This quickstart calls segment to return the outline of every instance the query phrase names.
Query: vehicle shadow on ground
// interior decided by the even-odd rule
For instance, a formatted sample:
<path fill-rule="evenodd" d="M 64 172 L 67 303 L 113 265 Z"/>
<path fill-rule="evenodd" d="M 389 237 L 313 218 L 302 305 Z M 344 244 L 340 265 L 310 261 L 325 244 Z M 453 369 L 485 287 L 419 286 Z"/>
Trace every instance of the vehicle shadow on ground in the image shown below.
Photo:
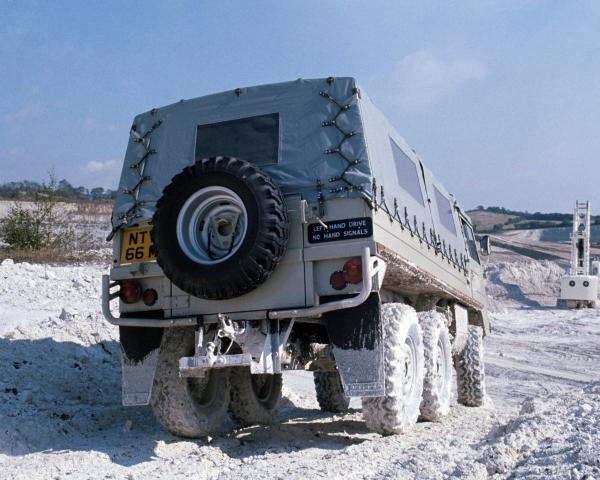
<path fill-rule="evenodd" d="M 106 341 L 87 346 L 72 342 L 61 342 L 48 338 L 29 340 L 0 338 L 0 416 L 2 423 L 0 430 L 0 453 L 12 456 L 21 456 L 39 452 L 50 455 L 72 451 L 92 451 L 104 453 L 113 462 L 123 466 L 129 466 L 150 461 L 157 456 L 156 449 L 159 443 L 193 442 L 200 447 L 219 448 L 228 456 L 238 458 L 269 452 L 292 452 L 308 448 L 340 449 L 364 441 L 367 430 L 355 411 L 343 417 L 334 417 L 314 409 L 303 409 L 284 399 L 278 422 L 270 426 L 259 426 L 237 429 L 230 419 L 225 423 L 226 430 L 210 439 L 187 440 L 172 436 L 158 425 L 149 407 L 128 408 L 121 406 L 120 347 L 117 341 Z"/>
<path fill-rule="evenodd" d="M 150 460 L 153 456 L 157 440 L 168 440 L 169 436 L 158 427 L 148 407 L 136 409 L 121 407 L 120 348 L 116 341 L 105 341 L 88 346 L 72 342 L 58 342 L 51 338 L 10 340 L 0 337 L 0 415 L 2 422 L 0 429 L 0 453 L 15 456 L 40 452 L 51 454 L 67 451 L 95 451 L 105 453 L 115 462 L 124 465 L 130 465 Z"/>
<path fill-rule="evenodd" d="M 254 426 L 237 429 L 226 436 L 230 439 L 236 440 L 233 445 L 225 443 L 219 446 L 224 453 L 231 457 L 239 458 L 271 452 L 288 453 L 310 448 L 337 449 L 343 449 L 349 446 L 362 443 L 373 435 L 367 428 L 360 415 L 360 411 L 352 409 L 345 415 L 336 415 L 315 409 L 308 409 L 295 406 L 290 400 L 284 397 L 282 408 L 276 422 L 268 426 Z"/>

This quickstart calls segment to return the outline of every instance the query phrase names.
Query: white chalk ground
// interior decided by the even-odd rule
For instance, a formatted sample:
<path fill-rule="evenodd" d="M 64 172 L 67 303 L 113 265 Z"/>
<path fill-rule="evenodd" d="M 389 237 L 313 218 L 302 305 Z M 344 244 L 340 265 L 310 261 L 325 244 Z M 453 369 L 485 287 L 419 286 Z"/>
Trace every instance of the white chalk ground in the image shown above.
<path fill-rule="evenodd" d="M 318 411 L 310 374 L 294 372 L 285 375 L 285 397 L 278 425 L 227 431 L 213 438 L 191 441 L 173 437 L 158 427 L 149 408 L 123 408 L 120 403 L 120 369 L 117 330 L 102 319 L 99 304 L 99 279 L 104 270 L 102 266 L 55 267 L 3 263 L 0 272 L 0 479 L 206 479 L 405 478 L 434 479 L 535 478 L 600 479 L 600 313 L 596 311 L 570 311 L 551 308 L 561 268 L 551 262 L 503 263 L 488 265 L 494 333 L 485 340 L 488 357 L 488 401 L 484 409 L 455 406 L 443 424 L 420 422 L 409 435 L 382 437 L 367 431 L 361 419 L 360 402 L 354 402 L 355 408 L 349 415 L 331 416 Z"/>

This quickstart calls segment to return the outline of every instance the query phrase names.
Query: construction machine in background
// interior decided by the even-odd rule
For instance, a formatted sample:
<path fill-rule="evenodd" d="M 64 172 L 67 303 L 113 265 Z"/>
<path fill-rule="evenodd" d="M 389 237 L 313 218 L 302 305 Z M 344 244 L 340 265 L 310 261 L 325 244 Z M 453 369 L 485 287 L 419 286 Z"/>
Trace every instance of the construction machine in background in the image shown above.
<path fill-rule="evenodd" d="M 560 294 L 557 305 L 569 308 L 596 308 L 598 301 L 598 268 L 595 268 L 597 274 L 592 274 L 590 260 L 590 230 L 591 218 L 590 203 L 577 201 L 574 212 L 573 221 L 573 230 L 571 236 L 571 264 L 569 274 L 561 279 Z"/>

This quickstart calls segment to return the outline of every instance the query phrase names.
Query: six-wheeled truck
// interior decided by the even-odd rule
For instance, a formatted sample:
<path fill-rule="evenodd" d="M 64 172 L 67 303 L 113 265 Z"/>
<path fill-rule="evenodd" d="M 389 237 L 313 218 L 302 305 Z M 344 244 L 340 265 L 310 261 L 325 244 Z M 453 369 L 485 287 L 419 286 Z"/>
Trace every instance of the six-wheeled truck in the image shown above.
<path fill-rule="evenodd" d="M 485 397 L 482 337 L 489 333 L 480 254 L 469 217 L 351 78 L 326 78 L 243 88 L 180 102 L 139 115 L 134 118 L 112 217 L 113 267 L 103 278 L 103 311 L 108 321 L 120 327 L 124 405 L 151 405 L 160 423 L 175 435 L 197 437 L 219 429 L 228 412 L 241 425 L 270 423 L 275 419 L 282 392 L 282 371 L 296 369 L 313 370 L 318 402 L 324 411 L 345 412 L 352 396 L 362 398 L 362 412 L 369 429 L 385 434 L 404 432 L 420 417 L 437 422 L 449 411 L 452 395 L 452 367 L 457 368 L 457 400 L 464 405 L 481 406 Z M 111 306 L 111 300 L 119 298 L 119 314 Z"/>

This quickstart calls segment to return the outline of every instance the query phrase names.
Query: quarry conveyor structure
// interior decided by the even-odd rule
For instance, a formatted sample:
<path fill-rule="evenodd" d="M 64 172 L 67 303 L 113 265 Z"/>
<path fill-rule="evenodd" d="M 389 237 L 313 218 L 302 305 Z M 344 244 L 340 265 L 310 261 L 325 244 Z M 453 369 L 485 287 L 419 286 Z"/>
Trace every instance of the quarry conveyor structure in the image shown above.
<path fill-rule="evenodd" d="M 598 275 L 590 275 L 590 237 L 591 211 L 589 201 L 583 202 L 576 201 L 573 218 L 573 230 L 571 236 L 571 264 L 569 274 L 561 279 L 561 287 L 558 305 L 573 308 L 589 307 L 596 308 L 598 301 Z"/>

